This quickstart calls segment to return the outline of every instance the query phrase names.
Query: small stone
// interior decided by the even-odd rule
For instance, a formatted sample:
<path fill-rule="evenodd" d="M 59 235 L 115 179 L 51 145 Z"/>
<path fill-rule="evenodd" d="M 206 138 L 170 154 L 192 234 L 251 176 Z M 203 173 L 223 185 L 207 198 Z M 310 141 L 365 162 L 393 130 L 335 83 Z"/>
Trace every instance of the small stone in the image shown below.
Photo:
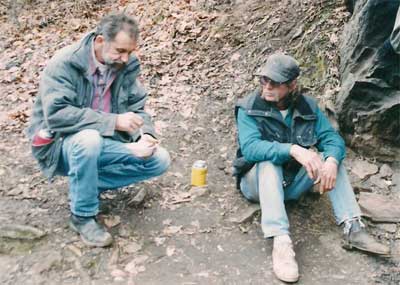
<path fill-rule="evenodd" d="M 8 238 L 12 239 L 31 240 L 39 239 L 46 235 L 46 233 L 45 232 L 34 227 L 23 225 L 18 225 L 14 224 L 16 225 L 1 225 L 0 228 L 0 237 Z"/>
<path fill-rule="evenodd" d="M 375 165 L 368 162 L 364 160 L 357 160 L 353 163 L 351 171 L 361 179 L 364 179 L 378 172 L 378 167 Z"/>
<path fill-rule="evenodd" d="M 400 239 L 400 228 L 396 233 L 394 238 L 396 239 Z"/>
<path fill-rule="evenodd" d="M 142 245 L 135 242 L 132 242 L 130 243 L 126 246 L 123 248 L 124 252 L 129 253 L 127 254 L 132 254 L 137 252 L 141 250 L 142 249 Z"/>
<path fill-rule="evenodd" d="M 155 236 L 154 241 L 156 245 L 156 246 L 160 246 L 164 244 L 166 240 L 166 238 L 164 237 L 156 237 Z"/>
<path fill-rule="evenodd" d="M 368 181 L 372 184 L 381 189 L 388 189 L 388 185 L 387 181 L 382 178 L 379 174 L 378 174 L 370 177 Z"/>
<path fill-rule="evenodd" d="M 379 172 L 379 176 L 383 178 L 390 178 L 393 174 L 394 173 L 392 169 L 391 169 L 389 165 L 385 164 L 383 164 L 380 169 Z"/>
<path fill-rule="evenodd" d="M 166 255 L 170 257 L 171 256 L 174 254 L 176 249 L 175 246 L 168 246 L 166 249 Z"/>
<path fill-rule="evenodd" d="M 400 194 L 400 171 L 396 171 L 392 176 L 392 191 L 396 193 Z"/>
<path fill-rule="evenodd" d="M 252 204 L 245 209 L 241 211 L 231 218 L 230 219 L 231 222 L 240 224 L 243 223 L 250 221 L 261 209 L 259 204 Z"/>
<path fill-rule="evenodd" d="M 210 191 L 206 186 L 202 187 L 192 187 L 189 191 L 190 196 L 195 199 L 195 198 L 202 197 L 209 195 Z"/>
<path fill-rule="evenodd" d="M 398 264 L 400 261 L 400 240 L 396 240 L 393 245 L 391 251 L 391 253 L 393 261 L 397 262 Z"/>
<path fill-rule="evenodd" d="M 133 198 L 128 201 L 128 205 L 136 207 L 143 203 L 144 200 L 147 194 L 147 193 L 146 189 L 142 188 L 138 191 L 138 192 Z"/>
<path fill-rule="evenodd" d="M 384 223 L 382 224 L 378 224 L 376 225 L 378 228 L 390 233 L 395 233 L 397 228 L 396 224 L 390 223 Z"/>
<path fill-rule="evenodd" d="M 217 167 L 219 170 L 223 170 L 227 167 L 226 166 L 224 161 L 221 161 L 217 163 Z"/>
<path fill-rule="evenodd" d="M 123 238 L 128 238 L 133 235 L 133 229 L 131 229 L 129 225 L 126 225 L 124 224 L 119 227 L 118 235 Z"/>
<path fill-rule="evenodd" d="M 393 197 L 381 195 L 373 193 L 367 193 L 361 192 L 359 198 L 359 204 L 362 211 L 365 216 L 368 217 L 374 221 L 379 222 L 391 222 L 395 223 L 400 222 L 400 209 L 398 205 L 400 204 L 400 199 L 394 199 Z"/>

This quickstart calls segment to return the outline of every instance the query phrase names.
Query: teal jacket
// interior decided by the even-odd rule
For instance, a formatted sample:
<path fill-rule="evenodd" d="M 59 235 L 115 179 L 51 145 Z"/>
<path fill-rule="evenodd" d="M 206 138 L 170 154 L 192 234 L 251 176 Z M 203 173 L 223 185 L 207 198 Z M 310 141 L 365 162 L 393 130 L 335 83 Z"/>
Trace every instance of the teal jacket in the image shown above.
<path fill-rule="evenodd" d="M 323 153 L 324 158 L 333 157 L 340 163 L 345 156 L 345 145 L 343 139 L 331 125 L 328 119 L 318 107 L 314 99 L 300 94 L 294 102 L 289 108 L 287 116 L 284 119 L 279 111 L 274 104 L 269 103 L 260 97 L 260 92 L 256 91 L 250 95 L 238 101 L 235 112 L 238 131 L 238 136 L 239 146 L 237 158 L 234 164 L 235 174 L 239 176 L 244 174 L 248 170 L 257 162 L 266 161 L 270 161 L 278 165 L 282 165 L 289 168 L 287 172 L 299 170 L 299 165 L 293 167 L 296 163 L 290 155 L 290 148 L 292 144 L 297 144 L 305 148 L 316 147 L 319 152 Z M 291 176 L 296 173 L 285 173 Z"/>
<path fill-rule="evenodd" d="M 144 110 L 147 94 L 137 79 L 140 71 L 140 64 L 136 57 L 132 56 L 127 64 L 118 74 L 111 87 L 111 114 L 91 109 L 93 92 L 89 72 L 89 61 L 91 54 L 91 45 L 95 33 L 89 33 L 79 42 L 61 49 L 49 62 L 42 74 L 39 88 L 39 92 L 35 102 L 27 133 L 28 137 L 32 140 L 33 136 L 41 129 L 46 129 L 55 133 L 54 141 L 50 144 L 38 147 L 32 146 L 32 152 L 46 176 L 51 177 L 55 174 L 60 157 L 63 137 L 80 131 L 84 129 L 95 129 L 103 136 L 124 142 L 136 141 L 139 136 L 139 132 L 132 134 L 115 130 L 116 114 L 128 112 L 134 112 L 140 115 L 144 120 L 143 132 L 155 136 L 155 132 L 149 115 Z"/>

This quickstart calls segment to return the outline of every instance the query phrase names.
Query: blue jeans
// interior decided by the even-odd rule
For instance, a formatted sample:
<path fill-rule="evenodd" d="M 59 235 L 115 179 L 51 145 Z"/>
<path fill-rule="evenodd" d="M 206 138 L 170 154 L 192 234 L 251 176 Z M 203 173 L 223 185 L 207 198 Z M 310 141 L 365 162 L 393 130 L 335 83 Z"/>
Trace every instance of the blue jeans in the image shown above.
<path fill-rule="evenodd" d="M 69 187 L 70 209 L 73 214 L 81 216 L 94 216 L 98 213 L 99 201 L 99 194 L 103 191 L 109 189 L 114 189 L 125 186 L 155 177 L 161 175 L 168 169 L 170 162 L 170 158 L 168 152 L 159 146 L 157 150 L 151 157 L 145 159 L 134 156 L 124 143 L 103 137 L 95 130 L 87 129 L 71 135 L 64 138 L 62 149 L 62 158 L 59 166 L 59 174 L 69 176 Z"/>
<path fill-rule="evenodd" d="M 284 203 L 285 200 L 298 200 L 302 194 L 310 190 L 313 184 L 313 180 L 309 178 L 305 169 L 301 167 L 294 180 L 289 186 L 285 187 L 282 186 L 283 178 L 282 167 L 267 161 L 258 163 L 242 178 L 240 186 L 242 193 L 248 200 L 260 203 L 261 209 L 261 225 L 265 238 L 282 235 L 289 234 L 289 223 Z M 341 163 L 338 170 L 335 188 L 328 192 L 329 198 L 332 204 L 337 224 L 340 224 L 348 219 L 361 216 L 361 211 L 358 205 L 345 168 Z"/>

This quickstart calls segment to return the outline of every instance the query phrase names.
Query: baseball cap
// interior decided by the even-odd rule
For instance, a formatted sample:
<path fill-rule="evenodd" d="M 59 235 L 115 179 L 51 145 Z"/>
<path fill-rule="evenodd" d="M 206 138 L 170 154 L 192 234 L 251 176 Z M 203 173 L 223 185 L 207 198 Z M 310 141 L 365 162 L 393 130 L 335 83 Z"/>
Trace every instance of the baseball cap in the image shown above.
<path fill-rule="evenodd" d="M 269 56 L 266 63 L 260 68 L 259 72 L 255 73 L 255 75 L 260 76 L 265 76 L 277 82 L 281 83 L 285 82 L 290 81 L 298 77 L 300 73 L 299 63 L 292 57 L 288 55 L 281 53 L 276 53 Z"/>

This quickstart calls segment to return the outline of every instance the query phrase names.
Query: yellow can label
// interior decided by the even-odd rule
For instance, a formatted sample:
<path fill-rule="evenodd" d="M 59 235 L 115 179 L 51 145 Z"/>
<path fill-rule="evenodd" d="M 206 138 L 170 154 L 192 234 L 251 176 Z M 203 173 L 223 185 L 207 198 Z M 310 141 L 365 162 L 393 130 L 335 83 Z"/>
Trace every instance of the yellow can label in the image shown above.
<path fill-rule="evenodd" d="M 207 168 L 192 168 L 191 179 L 191 185 L 196 186 L 205 186 L 206 184 Z"/>

